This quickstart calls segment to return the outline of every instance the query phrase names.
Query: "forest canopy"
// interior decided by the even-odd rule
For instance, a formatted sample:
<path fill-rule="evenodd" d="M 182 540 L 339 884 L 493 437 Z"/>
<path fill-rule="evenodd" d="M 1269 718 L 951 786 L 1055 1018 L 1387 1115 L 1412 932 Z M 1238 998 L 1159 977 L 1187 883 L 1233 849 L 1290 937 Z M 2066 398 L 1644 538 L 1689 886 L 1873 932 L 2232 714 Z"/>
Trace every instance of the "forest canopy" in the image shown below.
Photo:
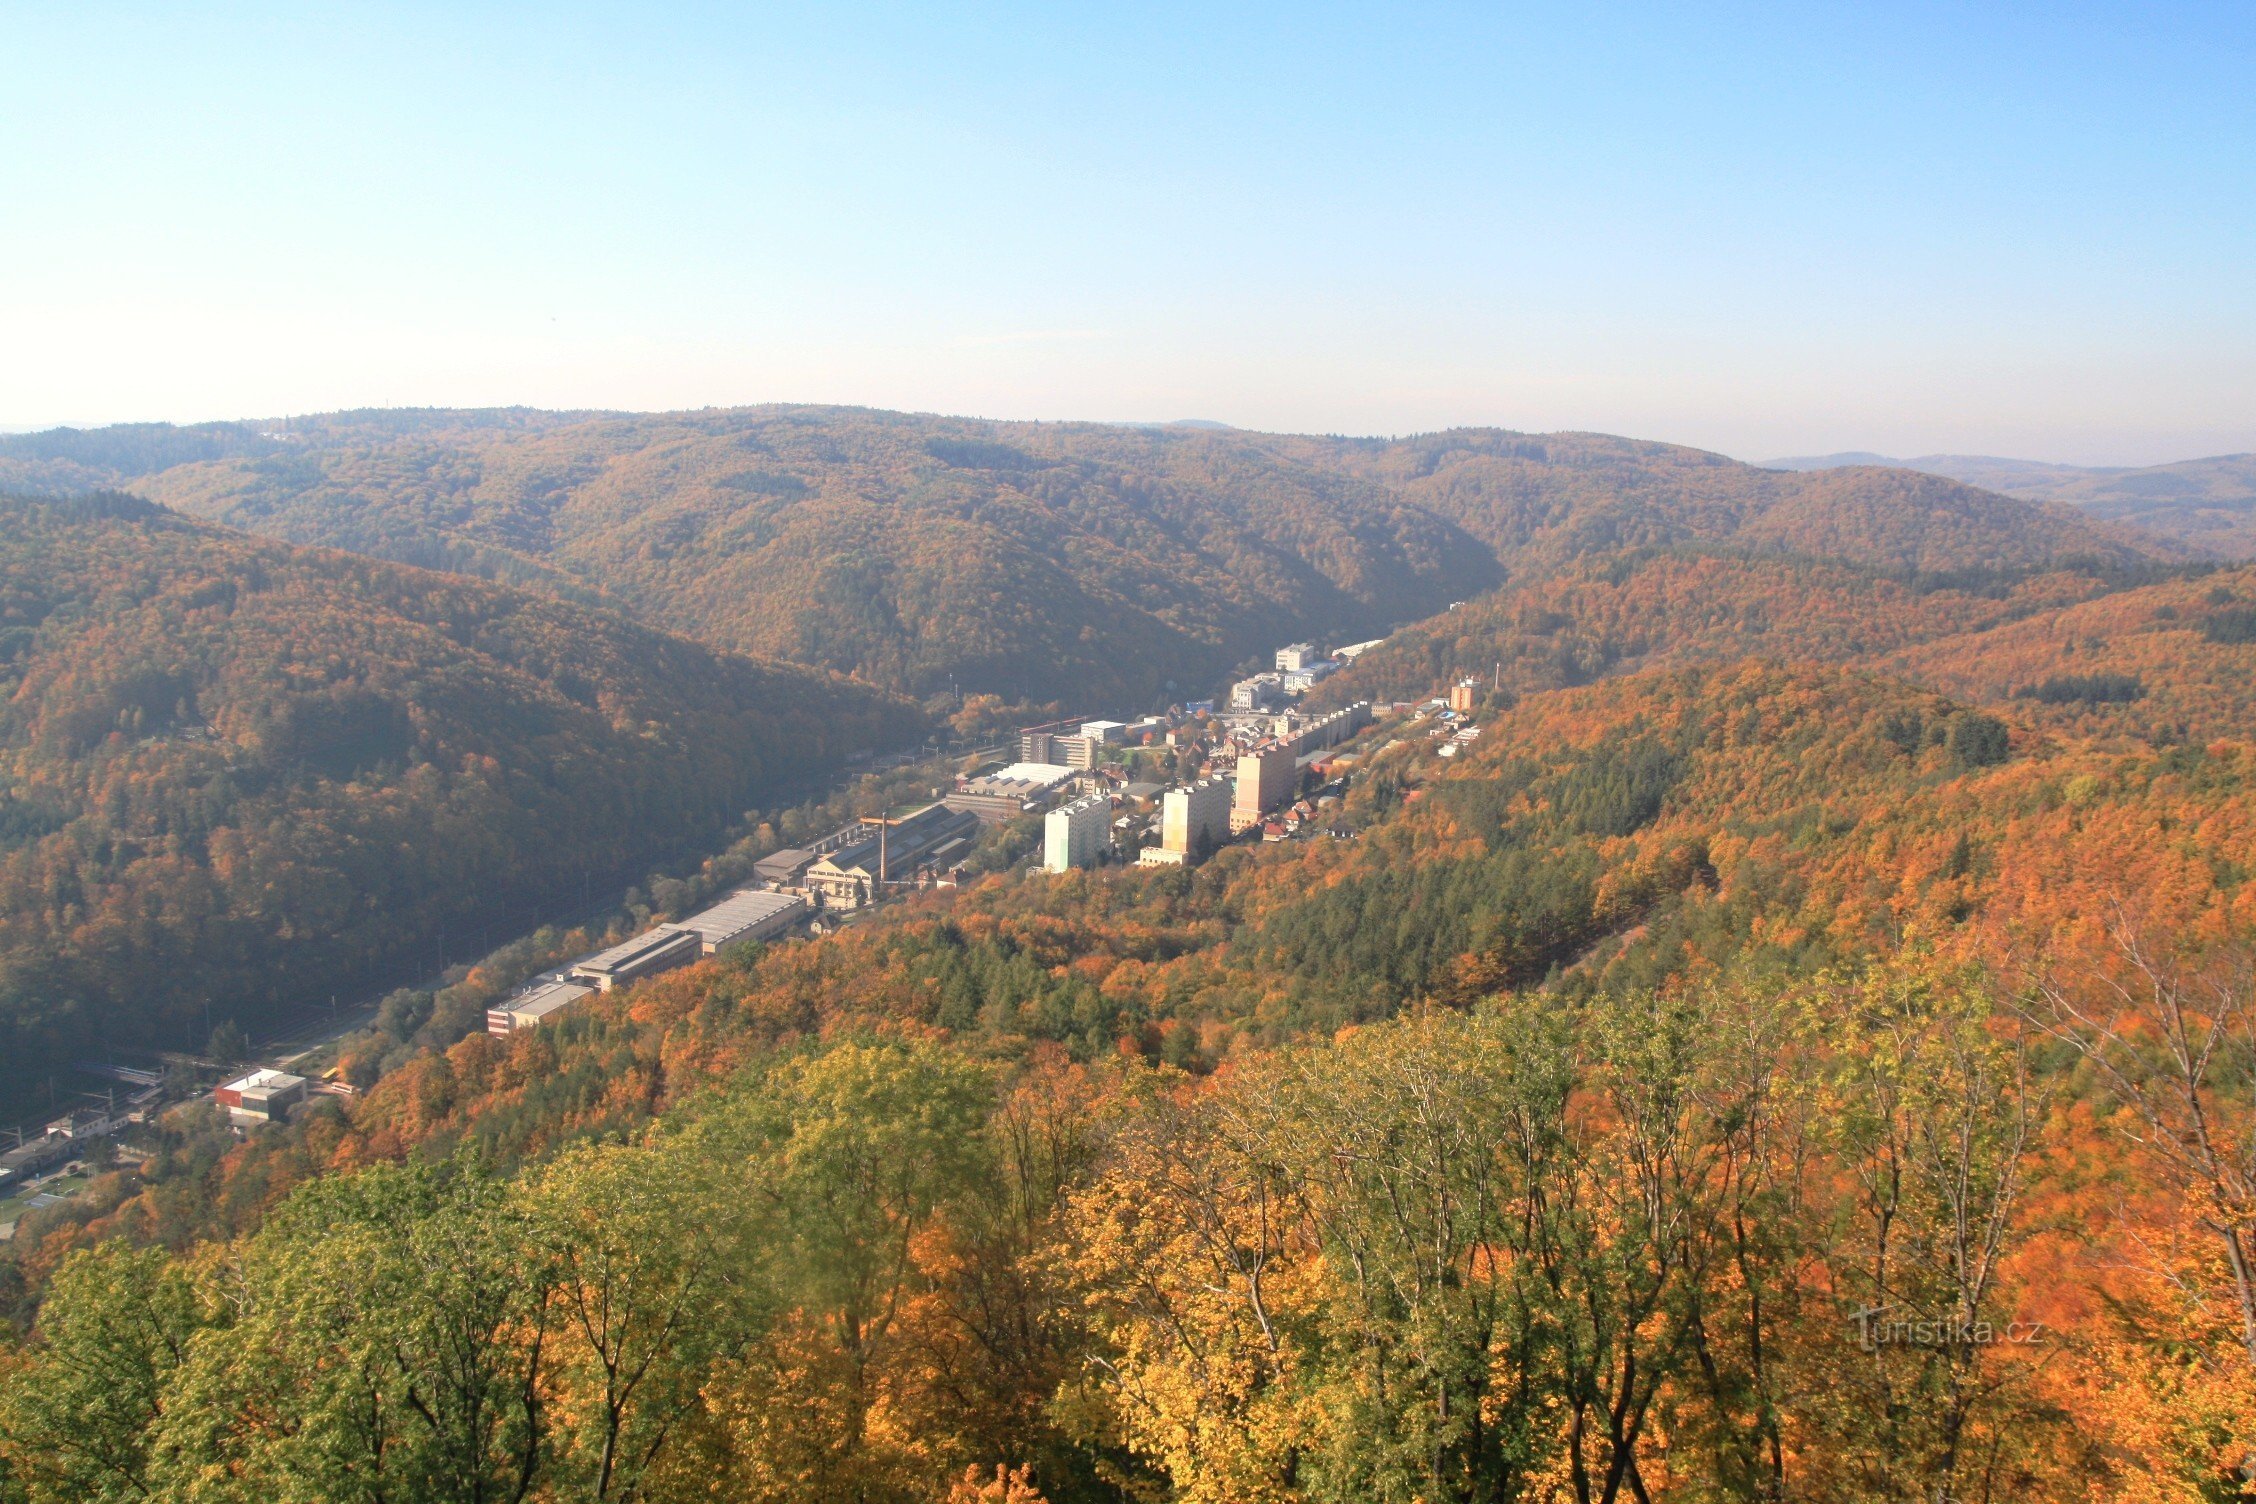
<path fill-rule="evenodd" d="M 588 892 L 629 879 L 688 842 L 709 842 L 751 806 L 831 768 L 852 751 L 913 740 L 922 721 L 901 701 L 816 671 L 755 664 L 630 624 L 614 615 L 455 577 L 244 537 L 122 496 L 66 502 L 0 499 L 0 1085 L 12 1097 L 57 1064 L 107 1043 L 198 1048 L 218 1021 L 269 1022 L 279 1011 L 362 991 L 406 962 L 434 970 Z"/>
<path fill-rule="evenodd" d="M 1767 471 L 1687 448 L 1593 435 L 1464 430 L 1392 440 L 1323 438 L 1189 427 L 987 422 L 846 408 L 775 407 L 648 415 L 457 412 L 345 413 L 170 434 L 131 429 L 0 438 L 0 484 L 122 486 L 181 510 L 256 532 L 612 602 L 647 622 L 727 650 L 828 667 L 921 697 L 953 689 L 1030 705 L 1071 699 L 1128 710 L 1200 695 L 1238 665 L 1297 637 L 1364 640 L 1505 583 L 1526 584 L 1596 553 L 1707 542 L 1753 551 L 1823 555 L 1902 575 L 2027 573 L 2186 555 L 2183 546 L 1935 477 L 1897 470 Z"/>

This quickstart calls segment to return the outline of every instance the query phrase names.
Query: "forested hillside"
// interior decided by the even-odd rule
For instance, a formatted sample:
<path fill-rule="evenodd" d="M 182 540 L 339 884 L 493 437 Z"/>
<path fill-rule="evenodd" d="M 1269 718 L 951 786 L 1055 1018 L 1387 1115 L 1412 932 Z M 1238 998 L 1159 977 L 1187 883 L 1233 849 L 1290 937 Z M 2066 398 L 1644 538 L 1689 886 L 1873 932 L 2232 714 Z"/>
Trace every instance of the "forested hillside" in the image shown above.
<path fill-rule="evenodd" d="M 2094 517 L 2126 523 L 2221 557 L 2240 559 L 2256 556 L 2256 454 L 2232 454 L 2144 467 L 2091 467 L 1965 455 L 1931 455 L 1905 460 L 1860 453 L 1773 461 L 1778 468 L 1829 469 L 1845 464 L 1894 466 L 1944 477 L 2003 494 L 2069 505 Z"/>
<path fill-rule="evenodd" d="M 356 1497 L 375 1466 L 420 1497 L 581 1497 L 942 1500 L 1823 1498 L 2208 1499 L 2237 1462 L 2256 1382 L 2215 1199 L 2242 1193 L 2174 1147 L 2207 1112 L 2220 1149 L 2242 1152 L 2247 848 L 2256 820 L 2251 746 L 2101 749 L 1859 670 L 1734 664 L 1651 672 L 1524 698 L 1453 763 L 1383 727 L 1364 749 L 1341 840 L 1227 850 L 1200 870 L 996 878 L 826 939 L 684 971 L 507 1042 L 476 1035 L 389 1075 L 366 1100 L 214 1158 L 191 1155 L 42 1228 L 18 1267 L 49 1286 L 38 1340 L 0 1390 L 0 1451 L 37 1504 L 93 1486 L 97 1459 L 160 1499 L 225 1489 Z M 2232 1052 L 2176 1096 L 2169 1036 L 2105 1036 L 2194 1002 Z M 132 1248 L 235 1235 L 201 1258 Z"/>
<path fill-rule="evenodd" d="M 572 605 L 468 580 L 246 537 L 115 495 L 63 502 L 0 499 L 0 1087 L 11 1101 L 57 1062 L 106 1044 L 200 1048 L 212 1026 L 361 992 L 390 969 L 465 955 L 558 904 L 646 870 L 643 863 L 719 832 L 751 806 L 862 748 L 911 740 L 922 728 L 911 707 L 814 670 L 757 665 Z"/>
<path fill-rule="evenodd" d="M 1598 559 L 1525 588 L 1500 590 L 1396 634 L 1319 690 L 1320 703 L 1420 696 L 1461 674 L 1515 695 L 1567 687 L 1638 669 L 1758 656 L 1785 661 L 1864 665 L 1980 705 L 2011 704 L 2031 725 L 2077 735 L 2167 745 L 2242 736 L 2256 720 L 2256 686 L 2246 650 L 2256 639 L 2256 573 L 2246 569 L 2104 573 L 2061 571 L 1965 588 L 1921 587 L 1827 560 L 1646 551 Z"/>
<path fill-rule="evenodd" d="M 1346 1504 L 1350 1501 L 2230 1499 L 2256 1429 L 2256 1195 L 2245 1176 L 2256 1067 L 2256 573 L 2187 563 L 2051 511 L 1884 469 L 1801 479 L 1619 439 L 1465 433 L 1388 443 L 777 411 L 647 419 L 510 414 L 343 417 L 146 473 L 152 493 L 280 530 L 366 527 L 361 546 L 512 572 L 725 636 L 791 623 L 788 650 L 910 685 L 1127 695 L 1313 628 L 1293 611 L 1440 602 L 1319 692 L 1421 699 L 1459 671 L 1496 678 L 1448 759 L 1433 718 L 1388 718 L 1338 756 L 1348 791 L 1295 841 L 1234 843 L 1197 868 L 1004 873 L 888 906 L 831 936 L 708 960 L 500 1039 L 454 1027 L 554 934 L 432 996 L 405 992 L 347 1056 L 366 1093 L 239 1141 L 204 1107 L 168 1120 L 153 1159 L 24 1219 L 0 1277 L 25 1339 L 0 1354 L 0 1499 L 742 1499 L 904 1504 Z M 13 882 L 40 983 L 171 943 L 240 991 L 367 963 L 398 894 L 411 934 L 455 919 L 415 895 L 481 891 L 741 809 L 784 729 L 899 724 L 875 691 L 732 660 L 561 600 L 243 537 L 125 501 L 23 504 L 10 733 Z M 184 1007 L 146 958 L 114 984 Z"/>
<path fill-rule="evenodd" d="M 2176 546 L 1945 481 L 1886 469 L 1788 475 L 1686 448 L 1598 436 L 1466 430 L 1395 441 L 1316 438 L 1182 427 L 999 423 L 832 408 L 763 408 L 641 416 L 463 413 L 345 414 L 205 432 L 39 435 L 0 440 L 0 472 L 123 485 L 176 508 L 256 532 L 608 599 L 645 620 L 722 648 L 831 667 L 918 695 L 955 686 L 1021 703 L 1068 699 L 1131 707 L 1205 688 L 1236 664 L 1293 637 L 1367 638 L 1508 581 L 1528 581 L 1598 552 L 1699 542 L 1836 557 L 1908 578 L 1979 571 L 2021 574 L 2075 564 L 2115 567 Z"/>
<path fill-rule="evenodd" d="M 1360 657 L 1351 671 L 1323 685 L 1318 699 L 1340 703 L 1356 697 L 1399 699 L 1423 696 L 1459 675 L 1477 675 L 1485 685 L 1518 693 L 1566 687 L 1637 668 L 1754 656 L 1829 663 L 1857 662 L 1940 638 L 1979 633 L 2096 597 L 2126 583 L 2126 577 L 2075 569 L 1993 579 L 1958 587 L 1921 584 L 1841 561 L 1788 555 L 1714 554 L 1680 548 L 1636 550 L 1589 559 L 1524 587 L 1506 587 L 1403 630 Z"/>

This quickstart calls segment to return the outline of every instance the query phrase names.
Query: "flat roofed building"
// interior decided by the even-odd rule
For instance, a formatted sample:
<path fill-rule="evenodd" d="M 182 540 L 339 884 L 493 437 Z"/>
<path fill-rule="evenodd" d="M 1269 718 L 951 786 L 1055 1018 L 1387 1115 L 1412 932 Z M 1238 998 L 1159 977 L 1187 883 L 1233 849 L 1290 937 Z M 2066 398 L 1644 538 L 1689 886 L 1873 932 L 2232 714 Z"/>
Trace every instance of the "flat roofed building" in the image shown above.
<path fill-rule="evenodd" d="M 679 927 L 696 931 L 701 938 L 703 954 L 712 955 L 727 945 L 765 940 L 785 931 L 812 911 L 812 905 L 804 897 L 754 889 L 738 890 L 723 901 L 680 922 Z"/>
<path fill-rule="evenodd" d="M 1234 709 L 1247 712 L 1267 712 L 1281 707 L 1289 699 L 1280 673 L 1264 672 L 1233 684 L 1230 703 Z"/>
<path fill-rule="evenodd" d="M 1093 720 L 1081 723 L 1079 731 L 1081 737 L 1100 744 L 1116 744 L 1122 741 L 1126 728 L 1125 723 L 1109 720 Z"/>
<path fill-rule="evenodd" d="M 1275 654 L 1275 668 L 1281 672 L 1304 670 L 1319 659 L 1319 654 L 1314 645 L 1305 641 L 1282 647 Z"/>
<path fill-rule="evenodd" d="M 1000 793 L 961 788 L 944 796 L 941 802 L 949 808 L 971 814 L 985 825 L 1002 825 L 1038 807 L 1039 800 L 1024 793 Z"/>
<path fill-rule="evenodd" d="M 971 812 L 988 824 L 1000 824 L 1040 805 L 1062 785 L 1078 777 L 1076 769 L 1056 764 L 1019 762 L 988 773 L 960 780 L 957 790 L 941 801 L 949 808 Z"/>
<path fill-rule="evenodd" d="M 1102 744 L 1090 738 L 1081 736 L 1058 736 L 1051 739 L 1051 755 L 1059 762 L 1073 769 L 1085 770 L 1096 766 L 1098 750 Z"/>
<path fill-rule="evenodd" d="M 111 1133 L 117 1125 L 108 1111 L 102 1108 L 78 1108 L 61 1118 L 47 1122 L 46 1133 L 50 1136 L 65 1138 L 88 1138 L 105 1136 Z"/>
<path fill-rule="evenodd" d="M 487 1012 L 488 1035 L 503 1037 L 517 1029 L 537 1026 L 547 1021 L 559 1011 L 594 993 L 593 986 L 566 980 L 554 980 L 533 987 Z"/>
<path fill-rule="evenodd" d="M 1265 813 L 1290 796 L 1298 781 L 1298 761 L 1293 747 L 1285 743 L 1274 743 L 1242 753 L 1236 764 L 1229 824 L 1233 831 L 1241 831 L 1258 824 Z"/>
<path fill-rule="evenodd" d="M 1024 784 L 1047 790 L 1069 782 L 1076 776 L 1076 770 L 1064 764 L 1020 761 L 984 774 L 970 781 L 974 783 L 991 782 L 1000 786 Z"/>
<path fill-rule="evenodd" d="M 696 961 L 703 953 L 702 938 L 696 931 L 665 924 L 574 964 L 571 977 L 589 982 L 602 991 Z"/>
<path fill-rule="evenodd" d="M 1044 867 L 1052 873 L 1095 866 L 1108 843 L 1111 808 L 1110 799 L 1101 794 L 1086 796 L 1050 811 L 1045 818 Z"/>
<path fill-rule="evenodd" d="M 304 1099 L 307 1087 L 305 1078 L 272 1069 L 262 1069 L 221 1085 L 214 1092 L 214 1102 L 227 1109 L 234 1120 L 240 1122 L 269 1122 L 283 1119 L 291 1108 Z"/>
<path fill-rule="evenodd" d="M 1018 757 L 1022 762 L 1047 763 L 1052 760 L 1054 736 L 1049 732 L 1027 731 L 1018 736 Z"/>
<path fill-rule="evenodd" d="M 1231 784 L 1223 778 L 1209 778 L 1167 792 L 1161 799 L 1161 850 L 1197 858 L 1225 843 L 1230 833 Z"/>
<path fill-rule="evenodd" d="M 1184 866 L 1190 863 L 1190 854 L 1182 851 L 1171 851 L 1163 846 L 1146 846 L 1139 851 L 1136 865 L 1141 867 Z"/>
<path fill-rule="evenodd" d="M 1300 727 L 1291 740 L 1295 750 L 1304 753 L 1320 750 L 1346 740 L 1373 723 L 1373 709 L 1369 701 L 1359 701 Z"/>

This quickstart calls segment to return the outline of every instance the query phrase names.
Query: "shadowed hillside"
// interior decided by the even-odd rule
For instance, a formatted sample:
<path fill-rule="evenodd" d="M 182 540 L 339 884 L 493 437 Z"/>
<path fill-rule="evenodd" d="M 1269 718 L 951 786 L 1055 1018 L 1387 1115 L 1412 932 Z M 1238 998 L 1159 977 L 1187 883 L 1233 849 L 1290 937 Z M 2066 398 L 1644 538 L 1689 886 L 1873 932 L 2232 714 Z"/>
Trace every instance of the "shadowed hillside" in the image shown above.
<path fill-rule="evenodd" d="M 358 992 L 387 969 L 469 951 L 486 925 L 522 926 L 550 907 L 726 827 L 752 805 L 865 747 L 910 739 L 920 722 L 900 701 L 817 672 L 731 658 L 597 611 L 477 582 L 243 536 L 117 495 L 70 502 L 0 501 L 0 1091 L 15 1089 L 57 1060 L 101 1044 L 200 1048 L 211 1024 Z"/>

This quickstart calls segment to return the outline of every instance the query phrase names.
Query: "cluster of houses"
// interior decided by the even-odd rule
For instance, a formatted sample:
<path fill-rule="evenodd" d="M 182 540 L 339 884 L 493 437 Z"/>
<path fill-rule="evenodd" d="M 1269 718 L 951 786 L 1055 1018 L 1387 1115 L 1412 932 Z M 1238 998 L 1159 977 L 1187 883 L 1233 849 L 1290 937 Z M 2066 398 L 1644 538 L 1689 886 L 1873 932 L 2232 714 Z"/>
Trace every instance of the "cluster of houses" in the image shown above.
<path fill-rule="evenodd" d="M 1072 798 L 1046 811 L 1042 865 L 1053 873 L 1094 866 L 1131 847 L 1139 866 L 1191 866 L 1232 839 L 1259 828 L 1266 837 L 1273 817 L 1282 812 L 1296 832 L 1303 822 L 1296 805 L 1311 767 L 1329 749 L 1372 724 L 1373 709 L 1366 701 L 1320 716 L 1202 715 L 1164 735 L 1166 744 L 1198 772 L 1173 787 L 1128 783 L 1116 789 L 1077 785 Z M 1138 835 L 1157 838 L 1137 846 Z"/>
<path fill-rule="evenodd" d="M 1432 714 L 1438 723 L 1428 734 L 1431 738 L 1441 740 L 1437 755 L 1446 758 L 1453 757 L 1480 737 L 1480 729 L 1471 719 L 1480 689 L 1480 680 L 1466 677 L 1453 684 L 1444 697 L 1437 698 L 1417 707 L 1421 715 Z"/>
<path fill-rule="evenodd" d="M 13 1145 L 0 1153 L 0 1192 L 10 1188 L 85 1152 L 88 1140 L 113 1134 L 127 1119 L 106 1107 L 79 1108 L 46 1124 L 44 1132 L 36 1136 L 16 1132 Z"/>
<path fill-rule="evenodd" d="M 1291 644 L 1276 651 L 1273 669 L 1260 672 L 1233 684 L 1230 695 L 1231 709 L 1241 712 L 1263 713 L 1286 709 L 1293 701 L 1378 642 L 1373 641 L 1350 645 L 1325 656 L 1308 642 Z"/>

